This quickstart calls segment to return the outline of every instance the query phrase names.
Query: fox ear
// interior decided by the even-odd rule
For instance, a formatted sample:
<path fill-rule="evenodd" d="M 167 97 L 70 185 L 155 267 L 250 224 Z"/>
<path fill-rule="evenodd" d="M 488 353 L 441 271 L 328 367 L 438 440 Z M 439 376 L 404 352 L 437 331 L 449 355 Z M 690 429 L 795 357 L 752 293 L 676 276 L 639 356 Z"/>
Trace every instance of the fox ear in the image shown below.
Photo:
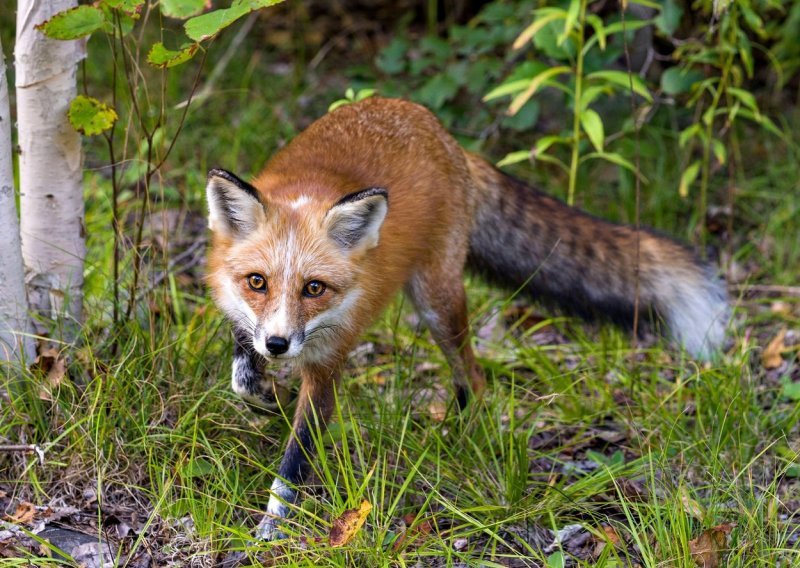
<path fill-rule="evenodd" d="M 221 169 L 213 169 L 209 172 L 206 190 L 209 213 L 208 218 L 209 226 L 212 231 L 221 233 L 231 237 L 247 234 L 256 228 L 260 222 L 264 220 L 264 209 L 257 190 L 252 186 L 231 173 Z"/>
<path fill-rule="evenodd" d="M 334 204 L 327 213 L 323 224 L 329 237 L 343 248 L 348 249 L 367 249 L 372 248 L 378 244 L 380 230 L 388 210 L 388 195 L 386 190 L 382 188 L 370 188 L 347 195 Z"/>

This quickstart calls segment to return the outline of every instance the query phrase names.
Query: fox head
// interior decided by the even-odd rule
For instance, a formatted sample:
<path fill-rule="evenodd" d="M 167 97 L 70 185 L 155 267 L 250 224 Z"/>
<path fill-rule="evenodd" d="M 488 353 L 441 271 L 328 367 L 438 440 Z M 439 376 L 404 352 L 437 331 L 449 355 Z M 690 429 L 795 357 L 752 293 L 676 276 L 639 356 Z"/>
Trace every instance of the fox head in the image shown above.
<path fill-rule="evenodd" d="M 325 203 L 302 193 L 293 196 L 290 201 L 271 201 L 255 188 L 227 171 L 216 169 L 209 172 L 207 188 L 208 217 L 213 239 L 209 260 L 209 280 L 216 302 L 236 328 L 238 336 L 252 338 L 252 347 L 263 357 L 285 359 L 302 358 L 311 362 L 322 362 L 336 345 L 336 330 L 348 326 L 349 315 L 363 292 L 359 285 L 359 259 L 378 244 L 380 230 L 388 210 L 387 192 L 380 188 L 368 188 L 345 196 L 334 203 Z"/>

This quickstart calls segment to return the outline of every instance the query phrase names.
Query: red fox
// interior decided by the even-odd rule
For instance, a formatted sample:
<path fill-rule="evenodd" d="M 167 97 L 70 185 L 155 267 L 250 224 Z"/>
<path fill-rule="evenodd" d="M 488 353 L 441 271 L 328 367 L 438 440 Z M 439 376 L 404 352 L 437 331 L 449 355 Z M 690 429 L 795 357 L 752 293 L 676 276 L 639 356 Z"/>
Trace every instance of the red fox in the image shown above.
<path fill-rule="evenodd" d="M 374 97 L 337 109 L 318 120 L 275 155 L 251 184 L 222 169 L 209 171 L 207 193 L 212 240 L 208 279 L 215 301 L 232 323 L 235 337 L 232 382 L 234 391 L 257 402 L 265 396 L 261 371 L 265 360 L 291 360 L 302 381 L 292 430 L 257 537 L 269 540 L 281 536 L 277 522 L 286 516 L 308 471 L 312 449 L 310 423 L 323 423 L 331 417 L 334 393 L 345 359 L 363 332 L 402 288 L 449 362 L 460 408 L 484 391 L 487 382 L 471 350 L 463 275 L 466 266 L 502 285 L 551 302 L 578 316 L 602 316 L 624 325 L 632 322 L 638 275 L 641 312 L 651 320 L 663 320 L 670 336 L 694 356 L 708 358 L 722 343 L 729 314 L 726 292 L 710 266 L 698 261 L 686 247 L 651 231 L 611 224 L 566 205 L 505 174 L 477 156 L 462 149 L 427 109 L 406 101 Z"/>

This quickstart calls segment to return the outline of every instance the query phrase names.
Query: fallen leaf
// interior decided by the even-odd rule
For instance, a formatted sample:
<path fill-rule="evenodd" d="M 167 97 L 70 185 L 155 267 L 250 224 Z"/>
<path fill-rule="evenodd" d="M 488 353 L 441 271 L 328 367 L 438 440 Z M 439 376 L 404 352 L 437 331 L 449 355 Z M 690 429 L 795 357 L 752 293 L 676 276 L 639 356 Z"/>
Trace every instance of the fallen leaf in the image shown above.
<path fill-rule="evenodd" d="M 774 369 L 780 367 L 783 362 L 782 353 L 786 347 L 784 342 L 788 328 L 783 327 L 778 333 L 770 342 L 761 354 L 761 362 L 765 369 Z"/>
<path fill-rule="evenodd" d="M 792 312 L 792 305 L 784 301 L 774 301 L 770 306 L 770 312 L 777 315 L 790 316 Z"/>
<path fill-rule="evenodd" d="M 605 548 L 609 544 L 613 547 L 617 547 L 621 544 L 622 540 L 613 527 L 606 525 L 604 525 L 599 535 L 594 535 L 595 546 L 593 554 L 593 558 L 597 560 Z"/>
<path fill-rule="evenodd" d="M 447 405 L 444 401 L 440 400 L 432 400 L 428 405 L 428 411 L 430 418 L 436 422 L 443 422 L 447 414 Z"/>
<path fill-rule="evenodd" d="M 367 516 L 372 509 L 372 505 L 364 499 L 358 509 L 345 510 L 340 517 L 334 520 L 333 525 L 329 534 L 329 544 L 333 547 L 339 547 L 343 546 L 349 542 L 364 524 Z"/>
<path fill-rule="evenodd" d="M 724 550 L 726 543 L 726 537 L 736 525 L 733 523 L 725 523 L 706 530 L 699 536 L 688 543 L 690 553 L 696 565 L 702 568 L 715 568 L 720 565 L 720 553 Z"/>
<path fill-rule="evenodd" d="M 50 392 L 61 384 L 66 375 L 66 358 L 62 357 L 57 349 L 51 348 L 46 348 L 37 357 L 33 363 L 32 368 L 38 369 L 45 374 L 45 381 L 39 394 L 40 400 L 52 400 Z"/>
<path fill-rule="evenodd" d="M 394 552 L 412 545 L 418 540 L 430 534 L 433 529 L 433 521 L 429 518 L 425 519 L 415 525 L 416 515 L 410 514 L 404 517 L 404 522 L 408 528 L 405 530 L 395 542 L 393 546 Z"/>
<path fill-rule="evenodd" d="M 684 511 L 696 519 L 702 521 L 704 517 L 704 512 L 698 502 L 689 495 L 686 487 L 681 487 L 681 499 Z"/>
<path fill-rule="evenodd" d="M 33 522 L 36 512 L 35 506 L 28 502 L 20 502 L 17 506 L 15 513 L 12 515 L 5 515 L 5 520 L 18 524 L 30 524 Z"/>

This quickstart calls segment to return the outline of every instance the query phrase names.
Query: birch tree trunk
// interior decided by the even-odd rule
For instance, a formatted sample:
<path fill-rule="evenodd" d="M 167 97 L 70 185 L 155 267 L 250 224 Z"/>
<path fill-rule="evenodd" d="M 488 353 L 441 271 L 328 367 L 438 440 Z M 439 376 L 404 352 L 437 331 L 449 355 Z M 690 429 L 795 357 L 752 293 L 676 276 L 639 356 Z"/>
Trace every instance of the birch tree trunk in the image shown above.
<path fill-rule="evenodd" d="M 5 59 L 0 43 L 0 244 L 0 324 L 0 363 L 12 361 L 32 363 L 35 353 L 33 338 L 28 334 L 31 330 L 25 291 L 23 265 L 14 188 L 10 111 Z"/>
<path fill-rule="evenodd" d="M 82 315 L 82 289 L 85 252 L 81 138 L 68 122 L 67 113 L 71 100 L 76 96 L 76 74 L 78 62 L 85 57 L 85 40 L 61 41 L 48 39 L 34 27 L 59 12 L 77 5 L 76 0 L 18 0 L 15 55 L 18 128 L 21 151 L 19 162 L 20 178 L 21 240 L 30 308 L 46 318 L 63 322 L 61 339 L 73 339 Z M 44 332 L 48 327 L 37 323 L 37 331 Z"/>

